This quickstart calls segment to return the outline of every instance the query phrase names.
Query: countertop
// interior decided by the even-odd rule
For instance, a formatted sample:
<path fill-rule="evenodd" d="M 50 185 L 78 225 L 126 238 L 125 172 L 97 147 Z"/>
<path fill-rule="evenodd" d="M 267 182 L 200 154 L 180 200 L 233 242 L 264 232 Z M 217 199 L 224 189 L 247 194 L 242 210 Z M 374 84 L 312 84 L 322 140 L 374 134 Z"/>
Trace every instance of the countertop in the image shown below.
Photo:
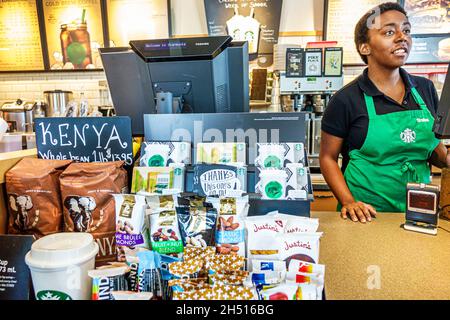
<path fill-rule="evenodd" d="M 437 237 L 405 230 L 401 226 L 404 222 L 405 214 L 393 213 L 381 213 L 370 223 L 363 224 L 341 219 L 337 212 L 312 212 L 310 217 L 319 218 L 320 223 L 319 230 L 324 232 L 320 245 L 320 263 L 326 265 L 325 282 L 326 298 L 330 300 L 354 299 L 358 300 L 377 299 L 389 300 L 394 299 L 446 299 L 450 299 L 450 222 L 440 219 Z"/>

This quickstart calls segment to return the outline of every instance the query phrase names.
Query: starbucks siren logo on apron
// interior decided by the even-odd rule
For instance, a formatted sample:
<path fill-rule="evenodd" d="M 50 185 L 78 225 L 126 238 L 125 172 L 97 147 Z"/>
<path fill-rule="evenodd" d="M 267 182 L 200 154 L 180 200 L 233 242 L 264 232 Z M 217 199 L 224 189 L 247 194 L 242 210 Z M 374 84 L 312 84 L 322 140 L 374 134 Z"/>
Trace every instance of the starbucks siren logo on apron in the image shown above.
<path fill-rule="evenodd" d="M 415 142 L 416 138 L 416 134 L 415 131 L 411 130 L 412 129 L 407 128 L 400 134 L 400 138 L 406 143 L 410 143 Z"/>

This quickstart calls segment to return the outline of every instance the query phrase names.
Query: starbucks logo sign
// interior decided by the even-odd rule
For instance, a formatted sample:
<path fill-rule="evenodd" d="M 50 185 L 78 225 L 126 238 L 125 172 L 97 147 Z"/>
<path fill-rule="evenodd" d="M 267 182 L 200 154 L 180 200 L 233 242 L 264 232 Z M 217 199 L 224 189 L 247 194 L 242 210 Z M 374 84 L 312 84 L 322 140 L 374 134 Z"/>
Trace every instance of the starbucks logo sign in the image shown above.
<path fill-rule="evenodd" d="M 37 300 L 72 300 L 72 298 L 68 295 L 65 293 L 57 291 L 51 290 L 47 290 L 43 291 L 39 291 L 36 295 Z"/>
<path fill-rule="evenodd" d="M 416 138 L 416 134 L 415 131 L 411 130 L 412 129 L 407 128 L 400 134 L 400 138 L 406 143 L 410 143 L 415 142 Z"/>

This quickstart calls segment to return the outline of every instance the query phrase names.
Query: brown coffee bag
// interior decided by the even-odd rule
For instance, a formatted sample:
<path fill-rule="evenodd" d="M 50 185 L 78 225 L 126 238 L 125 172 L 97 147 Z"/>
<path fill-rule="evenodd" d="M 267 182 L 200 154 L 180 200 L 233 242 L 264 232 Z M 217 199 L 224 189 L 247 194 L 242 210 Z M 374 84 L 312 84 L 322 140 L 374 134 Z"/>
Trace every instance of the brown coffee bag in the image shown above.
<path fill-rule="evenodd" d="M 60 200 L 60 195 L 59 178 L 64 169 L 72 162 L 68 160 L 48 160 L 32 158 L 24 158 L 6 173 L 6 181 L 7 199 L 9 210 L 9 220 L 8 233 L 13 234 L 21 234 L 32 235 L 38 238 L 50 234 L 62 231 L 63 223 L 62 208 Z"/>
<path fill-rule="evenodd" d="M 116 256 L 115 237 L 115 203 L 112 194 L 123 193 L 127 192 L 127 174 L 123 167 L 123 162 L 117 162 L 95 163 L 72 163 L 60 176 L 61 197 L 64 215 L 64 230 L 68 232 L 88 232 L 92 234 L 96 240 L 99 246 L 99 252 L 96 259 L 96 264 L 101 265 L 115 260 Z"/>

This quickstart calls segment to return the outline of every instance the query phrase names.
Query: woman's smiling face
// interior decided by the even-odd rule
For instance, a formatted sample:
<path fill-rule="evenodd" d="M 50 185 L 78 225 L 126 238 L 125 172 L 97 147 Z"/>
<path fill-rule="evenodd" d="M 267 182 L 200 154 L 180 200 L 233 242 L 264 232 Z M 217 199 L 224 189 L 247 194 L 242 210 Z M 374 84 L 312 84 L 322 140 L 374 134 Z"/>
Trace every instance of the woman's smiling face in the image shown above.
<path fill-rule="evenodd" d="M 360 51 L 368 57 L 369 65 L 371 62 L 388 68 L 397 68 L 405 64 L 410 52 L 412 46 L 411 31 L 411 25 L 406 16 L 400 12 L 395 10 L 391 10 L 383 13 L 378 17 L 375 20 L 374 26 L 368 29 L 368 43 L 360 45 Z"/>

